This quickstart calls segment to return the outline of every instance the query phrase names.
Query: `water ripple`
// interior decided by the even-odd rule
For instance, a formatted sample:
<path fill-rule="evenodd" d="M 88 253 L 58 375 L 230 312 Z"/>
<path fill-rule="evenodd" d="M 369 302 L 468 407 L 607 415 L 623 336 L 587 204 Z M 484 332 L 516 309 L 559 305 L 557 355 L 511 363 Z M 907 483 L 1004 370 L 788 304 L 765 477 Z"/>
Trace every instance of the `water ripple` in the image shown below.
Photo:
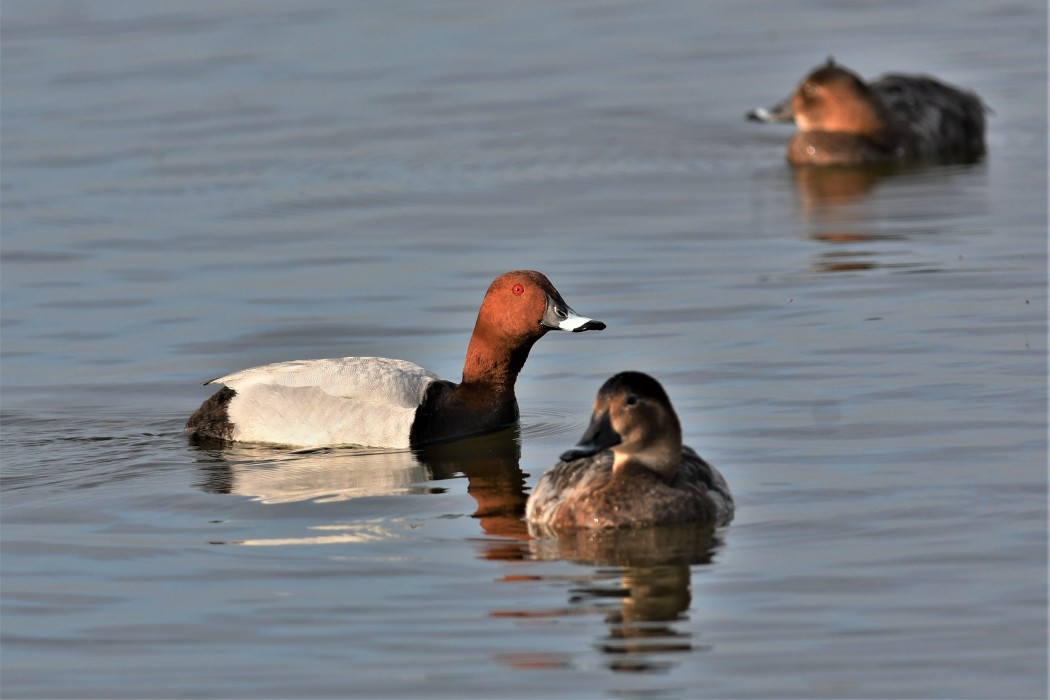
<path fill-rule="evenodd" d="M 533 408 L 522 411 L 521 420 L 521 430 L 523 439 L 536 440 L 547 438 L 563 436 L 572 436 L 573 441 L 582 434 L 587 424 L 587 420 L 581 418 L 581 411 L 556 408 Z"/>

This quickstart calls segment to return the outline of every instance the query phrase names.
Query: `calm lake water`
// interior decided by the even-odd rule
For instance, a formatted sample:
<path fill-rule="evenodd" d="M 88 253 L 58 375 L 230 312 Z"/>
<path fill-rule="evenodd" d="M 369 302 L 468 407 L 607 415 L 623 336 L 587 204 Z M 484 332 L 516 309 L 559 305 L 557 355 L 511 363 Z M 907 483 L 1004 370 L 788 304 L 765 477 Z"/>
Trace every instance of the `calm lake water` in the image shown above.
<path fill-rule="evenodd" d="M 920 3 L 736 2 L 247 2 L 5 2 L 2 20 L 2 693 L 5 698 L 94 697 L 1043 698 L 1047 696 L 1047 4 L 944 0 Z M 180 433 L 185 418 L 210 392 L 200 382 L 243 367 L 286 359 L 370 354 L 409 359 L 456 380 L 480 297 L 495 274 L 524 266 L 546 272 L 577 311 L 609 323 L 604 333 L 550 335 L 537 345 L 518 384 L 523 428 L 424 454 L 359 450 L 204 449 Z M 532 484 L 582 432 L 595 390 L 622 369 L 646 370 L 667 386 L 690 444 L 725 473 L 739 501 L 736 521 L 713 535 L 692 529 L 536 541 L 528 538 L 519 509 Z M 745 122 L 745 110 L 777 101 L 829 54 L 869 78 L 888 71 L 927 72 L 978 91 L 993 110 L 985 162 L 880 175 L 794 173 L 782 160 L 789 129 Z"/>

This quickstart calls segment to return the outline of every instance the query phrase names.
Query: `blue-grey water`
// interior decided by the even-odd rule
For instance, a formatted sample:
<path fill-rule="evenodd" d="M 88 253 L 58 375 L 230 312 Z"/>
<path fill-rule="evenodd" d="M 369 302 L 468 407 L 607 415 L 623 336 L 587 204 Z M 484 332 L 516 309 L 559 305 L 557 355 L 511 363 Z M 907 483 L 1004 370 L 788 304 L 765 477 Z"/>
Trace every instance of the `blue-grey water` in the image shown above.
<path fill-rule="evenodd" d="M 541 2 L 4 1 L 0 18 L 2 172 L 2 697 L 78 697 L 1039 698 L 1047 695 L 1047 4 L 1035 1 L 935 0 L 923 3 L 546 1 Z M 376 355 L 408 359 L 456 380 L 481 294 L 496 273 L 525 266 L 546 272 L 577 311 L 609 323 L 605 333 L 551 334 L 535 347 L 517 387 L 523 428 L 430 453 L 194 447 L 181 432 L 184 419 L 211 391 L 201 381 L 252 365 L 295 358 Z M 519 507 L 535 480 L 580 436 L 597 386 L 620 369 L 646 370 L 667 386 L 690 444 L 725 473 L 739 502 L 737 520 L 711 537 L 694 529 L 535 541 L 528 538 Z M 784 98 L 803 74 L 830 54 L 869 78 L 888 71 L 926 72 L 978 91 L 991 108 L 986 161 L 879 175 L 794 173 L 782 160 L 789 129 L 745 122 L 745 110 Z"/>

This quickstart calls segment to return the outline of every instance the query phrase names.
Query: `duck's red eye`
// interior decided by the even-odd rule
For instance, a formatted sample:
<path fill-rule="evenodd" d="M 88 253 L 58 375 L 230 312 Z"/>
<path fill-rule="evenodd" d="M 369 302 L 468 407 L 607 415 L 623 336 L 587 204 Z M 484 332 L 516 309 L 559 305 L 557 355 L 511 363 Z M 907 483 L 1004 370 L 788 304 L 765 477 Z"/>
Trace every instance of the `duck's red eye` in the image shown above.
<path fill-rule="evenodd" d="M 515 284 L 512 289 L 512 290 L 515 295 L 519 295 L 523 294 L 524 290 L 523 286 L 519 284 Z"/>

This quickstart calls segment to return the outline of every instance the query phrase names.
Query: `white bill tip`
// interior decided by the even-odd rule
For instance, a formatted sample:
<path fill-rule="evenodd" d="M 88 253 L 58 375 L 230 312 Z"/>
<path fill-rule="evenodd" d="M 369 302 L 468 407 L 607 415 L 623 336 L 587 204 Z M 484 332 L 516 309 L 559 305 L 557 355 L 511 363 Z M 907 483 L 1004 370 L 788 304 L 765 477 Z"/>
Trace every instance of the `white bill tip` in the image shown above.
<path fill-rule="evenodd" d="M 559 322 L 558 327 L 559 329 L 571 332 L 591 321 L 592 319 L 570 313 L 565 319 Z"/>

